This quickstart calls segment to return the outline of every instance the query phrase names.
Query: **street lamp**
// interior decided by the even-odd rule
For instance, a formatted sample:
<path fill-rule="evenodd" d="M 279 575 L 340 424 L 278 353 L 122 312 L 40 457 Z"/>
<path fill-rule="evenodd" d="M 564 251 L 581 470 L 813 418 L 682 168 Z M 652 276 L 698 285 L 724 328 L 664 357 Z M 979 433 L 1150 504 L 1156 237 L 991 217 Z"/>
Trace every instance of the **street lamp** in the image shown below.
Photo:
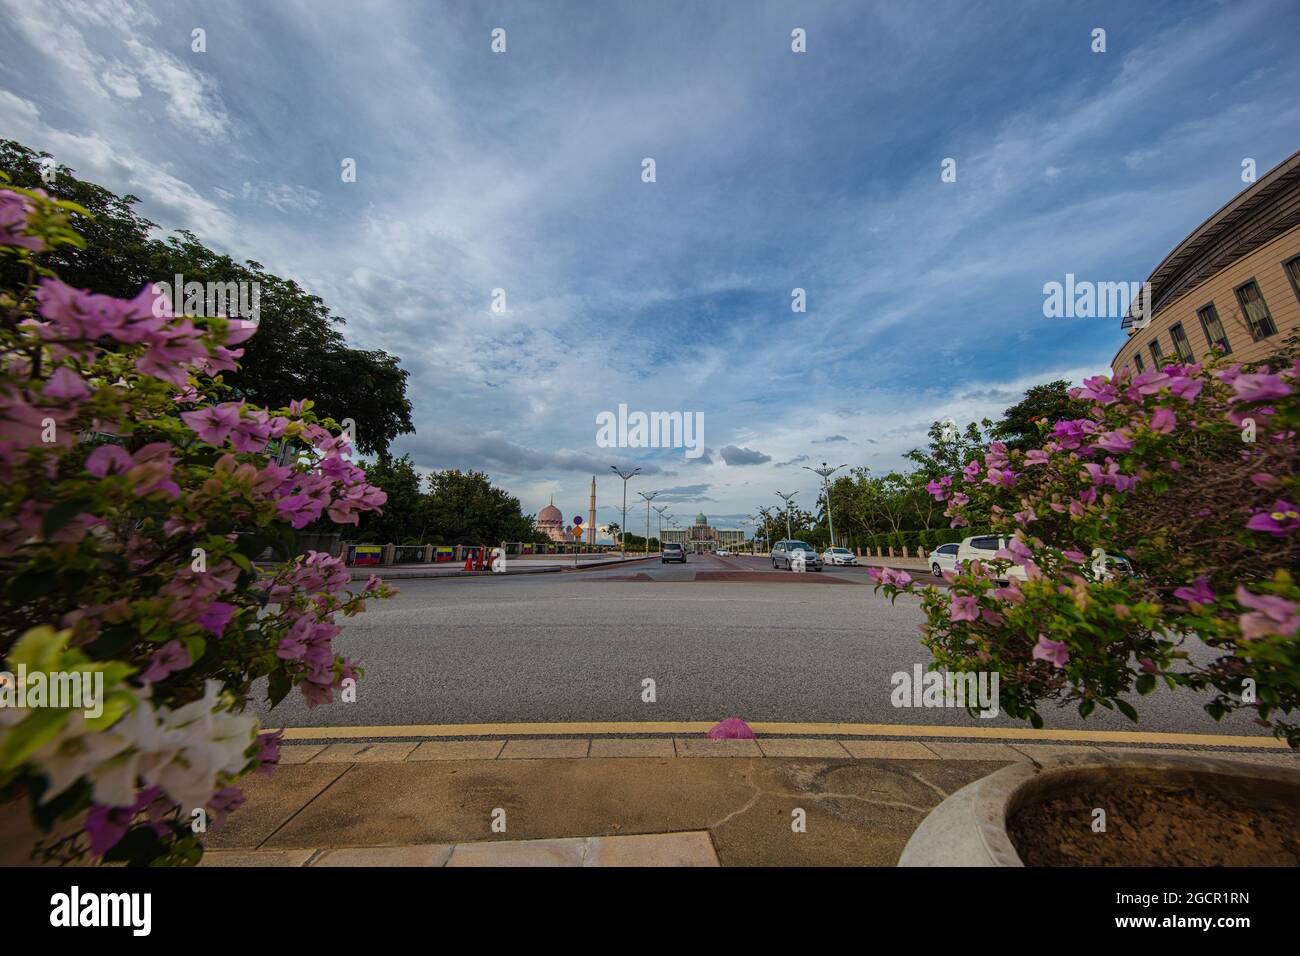
<path fill-rule="evenodd" d="M 625 543 L 627 512 L 627 481 L 634 476 L 640 471 L 639 467 L 635 468 L 631 471 L 626 473 L 620 470 L 616 466 L 610 465 L 611 469 L 623 480 L 623 499 L 622 516 L 623 520 L 620 529 L 620 547 L 621 559 L 626 559 Z"/>
<path fill-rule="evenodd" d="M 825 494 L 831 548 L 835 548 L 835 541 L 828 480 L 830 475 L 841 468 L 846 467 L 844 464 L 833 467 L 828 467 L 826 462 L 823 462 L 820 468 L 813 468 L 809 466 L 802 466 L 805 470 L 809 470 L 822 477 L 824 496 Z"/>
<path fill-rule="evenodd" d="M 659 539 L 662 551 L 664 542 L 662 537 L 663 527 L 664 513 L 668 510 L 666 505 L 662 506 L 655 506 L 654 510 L 658 513 L 659 519 Z"/>
<path fill-rule="evenodd" d="M 797 492 L 791 493 L 788 495 L 778 491 L 775 493 L 784 500 L 786 505 L 785 510 L 787 529 L 787 538 L 792 538 L 792 533 L 790 519 L 790 511 L 791 503 Z"/>
<path fill-rule="evenodd" d="M 662 493 L 656 490 L 648 495 L 643 492 L 638 492 L 638 495 L 645 499 L 647 507 L 646 516 L 646 529 L 645 552 L 648 556 L 649 551 L 650 516 L 651 502 L 657 496 Z"/>

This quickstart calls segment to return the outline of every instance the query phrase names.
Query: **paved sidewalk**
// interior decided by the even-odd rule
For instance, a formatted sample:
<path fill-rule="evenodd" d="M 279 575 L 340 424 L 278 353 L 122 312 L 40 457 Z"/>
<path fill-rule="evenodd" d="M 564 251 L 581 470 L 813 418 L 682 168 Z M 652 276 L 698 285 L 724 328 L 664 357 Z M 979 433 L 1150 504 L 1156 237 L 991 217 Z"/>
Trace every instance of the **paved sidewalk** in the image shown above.
<path fill-rule="evenodd" d="M 893 865 L 916 826 L 946 795 L 1008 763 L 1092 750 L 1115 752 L 1138 749 L 1197 754 L 1298 767 L 1300 756 L 1274 750 L 1172 749 L 1015 742 L 806 738 L 712 741 L 702 737 L 570 737 L 285 744 L 279 770 L 243 782 L 249 802 L 208 838 L 204 866 L 714 865 Z"/>

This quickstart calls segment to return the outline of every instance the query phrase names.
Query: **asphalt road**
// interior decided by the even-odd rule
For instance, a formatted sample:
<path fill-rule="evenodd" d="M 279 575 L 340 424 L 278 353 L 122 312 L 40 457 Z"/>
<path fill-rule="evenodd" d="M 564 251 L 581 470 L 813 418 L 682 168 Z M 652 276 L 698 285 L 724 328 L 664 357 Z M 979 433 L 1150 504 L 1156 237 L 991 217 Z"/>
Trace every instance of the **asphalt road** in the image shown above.
<path fill-rule="evenodd" d="M 864 568 L 839 568 L 799 575 L 775 570 L 762 558 L 695 556 L 685 566 L 652 562 L 586 571 L 533 575 L 401 581 L 398 597 L 373 603 L 336 638 L 336 647 L 363 663 L 357 701 L 308 709 L 296 693 L 264 717 L 271 726 L 334 726 L 553 721 L 715 720 L 734 715 L 750 720 L 994 726 L 1026 726 L 1009 718 L 976 719 L 959 709 L 894 708 L 891 675 L 931 660 L 916 631 L 922 617 L 916 600 L 903 596 L 895 605 L 873 592 Z M 1136 703 L 1142 720 L 1136 727 L 1119 714 L 1101 713 L 1082 722 L 1073 709 L 1044 711 L 1048 728 L 1267 734 L 1241 714 L 1217 723 L 1201 710 L 1199 699 L 1161 689 Z M 656 702 L 641 701 L 645 678 L 655 680 Z"/>

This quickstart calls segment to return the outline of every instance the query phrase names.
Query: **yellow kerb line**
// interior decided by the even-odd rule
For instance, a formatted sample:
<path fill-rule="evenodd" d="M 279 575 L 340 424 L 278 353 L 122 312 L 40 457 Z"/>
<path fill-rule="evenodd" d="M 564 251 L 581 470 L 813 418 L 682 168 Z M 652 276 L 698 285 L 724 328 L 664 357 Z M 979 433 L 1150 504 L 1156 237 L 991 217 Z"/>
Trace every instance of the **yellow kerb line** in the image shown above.
<path fill-rule="evenodd" d="M 1170 744 L 1219 747 L 1290 749 L 1277 738 L 1257 736 L 1115 731 L 1058 730 L 1025 728 L 953 727 L 929 725 L 833 723 L 790 723 L 754 721 L 749 725 L 760 735 L 859 737 L 917 737 L 998 739 L 1045 742 L 1132 744 Z M 715 724 L 707 721 L 685 722 L 540 722 L 316 727 L 284 727 L 284 740 L 432 737 L 485 737 L 702 734 Z"/>

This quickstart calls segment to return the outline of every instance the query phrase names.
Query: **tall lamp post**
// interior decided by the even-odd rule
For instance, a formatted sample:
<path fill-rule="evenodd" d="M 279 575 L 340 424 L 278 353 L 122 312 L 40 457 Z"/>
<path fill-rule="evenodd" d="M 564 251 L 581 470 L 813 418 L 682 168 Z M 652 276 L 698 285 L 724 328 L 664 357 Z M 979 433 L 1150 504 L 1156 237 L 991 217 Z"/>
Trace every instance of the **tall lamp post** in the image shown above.
<path fill-rule="evenodd" d="M 623 492 L 622 523 L 620 527 L 620 551 L 622 560 L 626 558 L 625 542 L 627 514 L 627 481 L 641 471 L 639 467 L 633 469 L 629 472 L 624 472 L 611 464 L 611 468 L 623 481 Z"/>
<path fill-rule="evenodd" d="M 650 520 L 651 501 L 662 492 L 656 491 L 648 495 L 643 492 L 638 492 L 638 495 L 645 499 L 647 508 L 646 515 L 646 529 L 645 552 L 648 556 L 649 552 Z"/>
<path fill-rule="evenodd" d="M 668 509 L 666 505 L 662 506 L 655 506 L 654 510 L 656 511 L 659 517 L 659 539 L 662 551 L 663 547 L 663 537 L 662 539 L 664 514 Z"/>
<path fill-rule="evenodd" d="M 830 537 L 830 547 L 835 548 L 835 539 L 831 506 L 829 495 L 829 476 L 847 465 L 828 467 L 827 463 L 823 462 L 820 468 L 813 468 L 809 466 L 801 466 L 805 469 L 822 476 L 823 490 L 826 502 L 828 525 Z"/>
<path fill-rule="evenodd" d="M 779 491 L 775 493 L 785 501 L 785 512 L 787 528 L 787 538 L 792 538 L 792 533 L 790 521 L 790 511 L 791 503 L 797 492 L 791 493 L 787 495 Z"/>

